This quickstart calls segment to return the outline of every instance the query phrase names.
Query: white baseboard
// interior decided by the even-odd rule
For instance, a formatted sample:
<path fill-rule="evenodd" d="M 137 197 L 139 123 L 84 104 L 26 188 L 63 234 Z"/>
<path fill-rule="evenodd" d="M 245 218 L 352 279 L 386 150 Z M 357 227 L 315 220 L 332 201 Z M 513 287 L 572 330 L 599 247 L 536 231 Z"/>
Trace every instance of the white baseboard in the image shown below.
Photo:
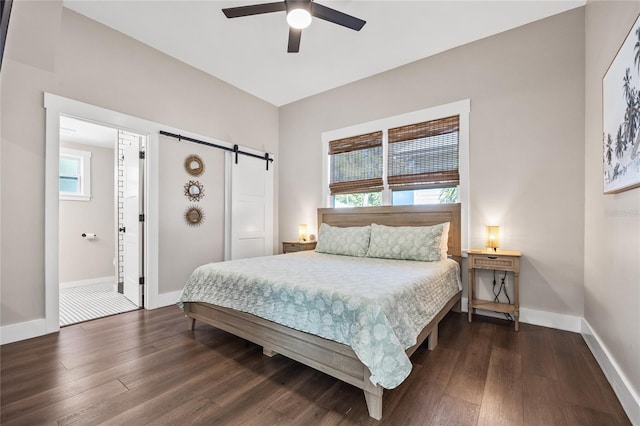
<path fill-rule="evenodd" d="M 149 309 L 154 309 L 172 305 L 175 305 L 179 299 L 182 292 L 181 290 L 177 291 L 158 294 L 153 307 Z"/>
<path fill-rule="evenodd" d="M 621 370 L 615 360 L 611 355 L 602 341 L 589 324 L 586 319 L 582 319 L 582 328 L 581 333 L 586 343 L 600 366 L 613 389 L 630 420 L 633 425 L 640 425 L 640 396 L 634 391 L 625 375 Z"/>
<path fill-rule="evenodd" d="M 0 343 L 2 345 L 18 341 L 40 336 L 47 334 L 46 321 L 45 319 L 38 319 L 34 320 L 28 321 L 22 323 L 12 324 L 0 327 Z"/>
<path fill-rule="evenodd" d="M 109 276 L 105 277 L 101 277 L 83 280 L 67 282 L 62 282 L 59 284 L 60 288 L 69 288 L 87 285 L 97 284 L 101 283 L 110 282 L 115 284 L 115 276 Z"/>
<path fill-rule="evenodd" d="M 2 345 L 32 338 L 48 334 L 45 319 L 38 319 L 0 327 L 0 343 Z M 162 293 L 157 296 L 156 303 L 153 307 L 147 309 L 155 309 L 176 304 L 181 294 L 181 291 L 173 291 L 175 292 Z M 81 282 L 73 282 L 82 285 L 103 282 L 108 279 L 114 277 L 108 277 L 104 278 L 98 278 L 91 280 L 84 280 Z"/>
<path fill-rule="evenodd" d="M 579 333 L 582 331 L 582 318 L 575 316 L 520 307 L 520 322 L 535 325 Z M 476 313 L 480 315 L 498 318 L 505 318 L 501 313 L 479 309 L 476 308 Z M 461 307 L 463 312 L 468 312 L 468 299 L 464 296 L 461 301 Z"/>
<path fill-rule="evenodd" d="M 579 333 L 581 330 L 581 322 L 582 318 L 576 316 L 556 313 L 530 309 L 526 308 L 520 308 L 520 321 L 526 323 Z"/>

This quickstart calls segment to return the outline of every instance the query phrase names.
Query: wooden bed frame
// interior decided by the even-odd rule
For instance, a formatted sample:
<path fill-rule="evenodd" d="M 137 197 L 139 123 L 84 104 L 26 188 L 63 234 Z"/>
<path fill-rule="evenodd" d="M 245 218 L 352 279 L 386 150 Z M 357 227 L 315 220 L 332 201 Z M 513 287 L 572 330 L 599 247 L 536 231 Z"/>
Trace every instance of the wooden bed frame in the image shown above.
<path fill-rule="evenodd" d="M 196 319 L 262 346 L 264 355 L 272 356 L 278 353 L 323 372 L 363 390 L 370 416 L 379 421 L 382 417 L 382 402 L 383 388 L 378 385 L 373 385 L 369 379 L 370 373 L 357 357 L 351 347 L 266 320 L 253 315 L 205 303 L 195 302 L 185 302 L 184 307 L 185 315 L 190 318 L 189 329 L 193 330 Z M 447 205 L 346 208 L 334 209 L 326 208 L 318 209 L 318 227 L 322 222 L 334 226 L 361 226 L 373 223 L 391 226 L 426 226 L 450 221 L 449 240 L 449 255 L 460 263 L 461 259 L 461 233 L 460 204 L 445 204 Z M 417 343 L 405 351 L 409 357 L 428 337 L 428 349 L 433 350 L 437 344 L 439 321 L 460 301 L 461 291 L 452 297 L 418 336 Z"/>

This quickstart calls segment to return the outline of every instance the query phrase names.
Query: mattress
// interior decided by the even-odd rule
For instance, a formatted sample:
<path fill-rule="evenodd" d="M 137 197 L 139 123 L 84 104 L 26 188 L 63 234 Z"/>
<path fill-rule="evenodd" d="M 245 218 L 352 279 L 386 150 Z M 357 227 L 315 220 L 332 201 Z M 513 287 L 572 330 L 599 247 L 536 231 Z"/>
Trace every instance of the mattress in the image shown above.
<path fill-rule="evenodd" d="M 372 383 L 390 389 L 397 387 L 410 373 L 412 365 L 404 350 L 414 345 L 420 332 L 461 288 L 459 264 L 452 260 L 427 262 L 381 259 L 324 254 L 311 251 L 206 264 L 197 268 L 188 279 L 177 305 L 182 308 L 184 302 L 203 302 L 245 312 L 305 332 L 350 346 L 361 361 L 370 370 Z"/>

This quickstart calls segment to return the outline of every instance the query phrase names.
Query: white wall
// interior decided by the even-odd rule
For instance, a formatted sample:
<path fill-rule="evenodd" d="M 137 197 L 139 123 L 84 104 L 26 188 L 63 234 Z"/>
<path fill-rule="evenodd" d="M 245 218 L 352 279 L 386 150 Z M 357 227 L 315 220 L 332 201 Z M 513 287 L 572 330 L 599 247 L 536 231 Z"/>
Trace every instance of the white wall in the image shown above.
<path fill-rule="evenodd" d="M 62 0 L 14 2 L 0 78 L 1 164 L 0 202 L 2 206 L 1 224 L 0 325 L 5 326 L 44 318 L 44 189 L 45 129 L 43 92 L 48 92 L 221 140 L 272 153 L 278 162 L 278 109 L 271 105 L 109 28 L 62 7 Z M 16 175 L 21 177 L 20 185 L 14 185 Z M 25 164 L 30 166 L 25 174 Z"/>
<path fill-rule="evenodd" d="M 629 417 L 636 422 L 640 422 L 640 204 L 640 187 L 619 194 L 603 195 L 602 96 L 602 78 L 640 12 L 640 2 L 590 2 L 586 6 L 586 46 L 585 161 L 585 308 L 584 317 L 591 329 L 586 334 L 595 333 L 602 346 L 609 354 L 612 365 L 617 364 L 619 374 L 626 377 L 628 387 L 635 392 L 635 415 Z M 634 72 L 633 79 L 640 78 Z"/>
<path fill-rule="evenodd" d="M 296 239 L 296 224 L 307 223 L 313 228 L 316 222 L 316 208 L 322 205 L 321 134 L 327 131 L 470 98 L 470 248 L 483 247 L 485 224 L 499 224 L 503 233 L 502 248 L 522 251 L 520 304 L 524 308 L 573 316 L 578 326 L 583 313 L 584 153 L 584 9 L 581 8 L 490 37 L 282 107 L 280 113 L 280 193 L 287 195 L 280 198 L 280 240 Z"/>
<path fill-rule="evenodd" d="M 90 201 L 60 200 L 59 209 L 59 277 L 61 283 L 111 276 L 115 276 L 115 268 L 113 261 L 115 254 L 115 229 L 114 219 L 115 212 L 114 185 L 115 149 L 73 143 L 61 142 L 60 147 L 91 152 L 91 197 Z M 90 240 L 80 237 L 84 233 L 95 233 L 97 238 Z M 114 146 L 116 134 L 114 129 Z"/>
<path fill-rule="evenodd" d="M 201 264 L 224 260 L 224 186 L 225 182 L 224 151 L 188 142 L 180 142 L 172 138 L 160 136 L 160 159 L 159 164 L 160 176 L 159 213 L 159 294 L 182 290 L 187 279 L 193 270 Z M 190 176 L 184 169 L 184 161 L 187 156 L 195 153 L 204 160 L 205 172 L 199 177 Z M 190 205 L 198 205 L 205 213 L 204 221 L 197 227 L 188 226 L 183 215 Z M 184 194 L 184 185 L 191 180 L 199 181 L 204 187 L 204 197 L 198 202 L 190 201 Z"/>

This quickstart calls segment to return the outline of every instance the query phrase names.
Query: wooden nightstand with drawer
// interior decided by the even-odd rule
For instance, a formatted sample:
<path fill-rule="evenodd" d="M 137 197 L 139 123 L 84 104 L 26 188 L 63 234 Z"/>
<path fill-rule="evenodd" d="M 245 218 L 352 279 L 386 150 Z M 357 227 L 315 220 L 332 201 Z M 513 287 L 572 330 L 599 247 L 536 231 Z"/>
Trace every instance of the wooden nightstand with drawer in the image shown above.
<path fill-rule="evenodd" d="M 283 244 L 283 253 L 289 253 L 308 250 L 314 250 L 318 241 L 285 241 L 281 244 Z"/>
<path fill-rule="evenodd" d="M 467 251 L 468 272 L 469 276 L 468 289 L 468 319 L 471 323 L 474 308 L 489 310 L 497 312 L 513 314 L 515 325 L 515 330 L 518 331 L 519 327 L 519 273 L 521 252 L 517 251 L 493 251 L 473 249 Z M 514 273 L 514 297 L 513 304 L 490 301 L 474 298 L 475 274 L 476 269 L 497 270 Z"/>

